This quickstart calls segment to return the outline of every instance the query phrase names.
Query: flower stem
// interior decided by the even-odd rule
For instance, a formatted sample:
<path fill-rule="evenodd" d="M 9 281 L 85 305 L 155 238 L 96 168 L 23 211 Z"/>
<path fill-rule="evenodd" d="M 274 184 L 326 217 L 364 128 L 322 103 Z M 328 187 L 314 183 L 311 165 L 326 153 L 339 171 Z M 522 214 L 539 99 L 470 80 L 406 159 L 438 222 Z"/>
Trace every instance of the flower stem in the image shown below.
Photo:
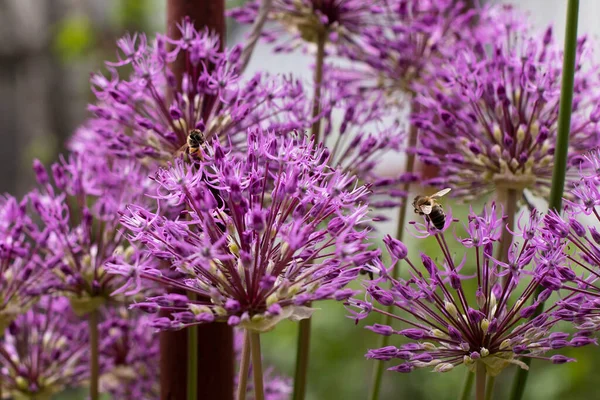
<path fill-rule="evenodd" d="M 260 334 L 256 332 L 249 332 L 250 339 L 250 343 L 252 359 L 252 364 L 254 384 L 254 396 L 255 400 L 264 400 L 263 376 L 261 355 L 260 338 Z"/>
<path fill-rule="evenodd" d="M 99 310 L 90 311 L 88 317 L 90 344 L 90 400 L 99 400 L 99 335 L 98 331 L 99 315 Z"/>
<path fill-rule="evenodd" d="M 300 320 L 299 324 L 297 348 L 294 382 L 293 400 L 303 400 L 305 396 L 306 390 L 307 375 L 309 359 L 310 343 L 311 318 Z"/>
<path fill-rule="evenodd" d="M 383 375 L 384 361 L 377 361 L 374 367 L 372 376 L 371 389 L 369 396 L 369 400 L 377 400 L 379 397 L 380 389 Z M 399 208 L 398 223 L 396 233 L 396 238 L 402 242 L 406 220 L 409 203 L 407 197 Z M 409 149 L 415 147 L 417 143 L 418 129 L 415 125 L 411 125 L 409 130 L 408 145 Z M 413 173 L 415 165 L 415 154 L 410 152 L 406 154 L 405 173 Z M 390 336 L 381 336 L 379 347 L 383 347 L 388 346 Z M 399 278 L 399 262 L 392 271 L 392 276 L 394 280 Z M 390 325 L 392 321 L 391 315 L 386 315 L 383 324 Z M 417 112 L 417 103 L 413 101 L 411 105 L 411 113 Z M 410 188 L 410 183 L 405 183 L 402 189 L 407 193 Z M 394 305 L 389 305 L 387 309 L 388 314 L 393 314 Z"/>
<path fill-rule="evenodd" d="M 247 385 L 250 356 L 250 333 L 247 331 L 245 331 L 239 372 L 238 379 L 238 384 L 236 400 L 245 400 L 247 391 Z"/>
<path fill-rule="evenodd" d="M 262 0 L 259 7 L 258 14 L 255 20 L 253 25 L 252 30 L 247 43 L 244 47 L 240 59 L 240 74 L 245 70 L 250 60 L 255 47 L 259 39 L 264 26 L 268 16 L 272 1 L 273 0 Z"/>
<path fill-rule="evenodd" d="M 492 400 L 493 396 L 494 387 L 495 381 L 495 377 L 489 376 L 487 380 L 486 392 L 485 396 L 485 400 Z"/>
<path fill-rule="evenodd" d="M 579 0 L 569 0 L 567 6 L 567 16 L 565 34 L 561 92 L 557 130 L 557 136 L 555 148 L 552 184 L 549 200 L 549 208 L 559 213 L 562 207 L 562 201 L 566 172 L 573 97 L 577 42 L 577 32 L 579 5 Z M 510 400 L 520 400 L 524 392 L 528 376 L 528 369 L 519 369 L 516 374 L 513 383 Z M 544 304 L 540 302 L 532 318 L 534 318 L 544 310 Z M 531 358 L 526 357 L 524 361 L 528 366 L 531 362 Z M 539 293 L 544 289 L 539 285 L 535 294 Z"/>
<path fill-rule="evenodd" d="M 472 388 L 474 382 L 475 374 L 467 369 L 465 378 L 459 399 L 460 400 L 469 400 Z"/>
<path fill-rule="evenodd" d="M 313 137 L 315 144 L 318 144 L 320 139 L 320 134 L 321 118 L 316 118 L 320 112 L 321 96 L 321 90 L 323 74 L 323 70 L 325 57 L 326 33 L 322 32 L 317 35 L 317 50 L 315 70 L 314 81 L 314 92 L 312 108 L 312 117 L 314 120 L 311 130 L 312 139 Z"/>
<path fill-rule="evenodd" d="M 485 365 L 481 362 L 477 362 L 476 371 L 476 400 L 485 400 L 486 392 L 486 379 L 487 377 Z"/>
<path fill-rule="evenodd" d="M 509 250 L 511 245 L 513 234 L 509 231 L 514 231 L 515 219 L 515 215 L 517 211 L 517 203 L 519 196 L 523 194 L 519 193 L 514 189 L 506 189 L 502 194 L 500 199 L 507 217 L 506 224 L 506 228 L 503 229 L 500 244 L 498 248 L 497 259 L 503 262 L 507 262 Z M 500 195 L 500 190 L 498 190 L 498 191 Z"/>
<path fill-rule="evenodd" d="M 198 375 L 198 326 L 194 325 L 187 328 L 188 348 L 189 353 L 187 360 L 187 400 L 196 400 L 198 397 L 198 383 L 196 378 Z"/>

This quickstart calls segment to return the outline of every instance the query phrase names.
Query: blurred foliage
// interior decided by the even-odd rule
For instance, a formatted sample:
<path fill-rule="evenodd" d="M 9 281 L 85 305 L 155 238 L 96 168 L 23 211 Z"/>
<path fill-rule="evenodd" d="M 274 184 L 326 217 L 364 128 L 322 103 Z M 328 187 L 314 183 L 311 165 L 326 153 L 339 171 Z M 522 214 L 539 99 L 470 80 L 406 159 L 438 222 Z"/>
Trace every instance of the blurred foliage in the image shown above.
<path fill-rule="evenodd" d="M 56 24 L 55 28 L 55 32 L 53 40 L 53 49 L 60 59 L 64 62 L 70 62 L 77 58 L 81 57 L 91 49 L 95 43 L 95 35 L 89 17 L 84 15 L 73 15 L 65 18 Z"/>

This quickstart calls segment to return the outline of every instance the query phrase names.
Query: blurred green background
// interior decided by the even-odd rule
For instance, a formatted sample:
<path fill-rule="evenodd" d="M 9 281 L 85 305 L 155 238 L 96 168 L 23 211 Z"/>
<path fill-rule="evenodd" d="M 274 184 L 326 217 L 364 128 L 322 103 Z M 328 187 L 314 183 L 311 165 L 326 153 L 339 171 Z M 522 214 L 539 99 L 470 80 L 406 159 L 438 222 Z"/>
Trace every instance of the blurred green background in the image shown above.
<path fill-rule="evenodd" d="M 89 72 L 102 70 L 102 60 L 115 58 L 115 39 L 128 31 L 142 30 L 148 32 L 164 29 L 164 0 L 82 0 L 72 1 L 50 0 L 44 1 L 0 0 L 0 6 L 4 14 L 0 19 L 5 28 L 0 35 L 4 45 L 0 47 L 0 83 L 5 103 L 0 102 L 1 111 L 0 129 L 3 146 L 0 150 L 0 167 L 6 172 L 0 180 L 0 190 L 14 192 L 25 191 L 31 181 L 31 160 L 35 157 L 51 162 L 63 148 L 63 142 L 86 116 L 85 106 L 91 99 L 88 83 Z M 313 317 L 311 360 L 308 382 L 308 399 L 330 399 L 363 400 L 367 397 L 374 362 L 363 358 L 367 349 L 376 347 L 380 337 L 363 328 L 367 324 L 378 322 L 372 318 L 356 326 L 340 303 L 327 302 L 318 304 L 319 311 Z M 600 366 L 600 350 L 595 347 L 568 350 L 567 355 L 577 358 L 578 362 L 561 366 L 535 361 L 525 397 L 532 400 L 573 399 L 589 399 L 600 398 L 596 391 L 596 374 Z M 385 372 L 381 399 L 456 399 L 465 376 L 465 369 L 459 368 L 445 374 L 433 373 L 426 370 L 405 374 Z M 275 366 L 281 374 L 292 376 L 294 368 L 296 324 L 284 321 L 274 331 L 264 335 L 263 341 L 266 363 Z M 409 238 L 407 242 L 412 257 L 417 257 L 420 250 L 434 257 L 438 252 L 434 241 L 416 241 Z M 504 371 L 495 384 L 496 399 L 506 398 L 516 366 Z M 54 397 L 58 400 L 86 399 L 85 391 L 73 389 Z M 40 67 L 42 72 L 40 84 L 33 90 L 18 86 L 19 79 L 26 81 L 40 75 Z M 240 27 L 230 24 L 227 37 L 233 41 L 241 39 L 243 32 Z M 26 39 L 7 41 L 20 29 L 26 31 Z M 466 215 L 466 207 L 455 205 L 454 210 L 459 217 Z M 32 20 L 39 25 L 22 25 L 23 18 Z M 228 6 L 236 5 L 236 1 L 227 1 Z M 28 111 L 24 113 L 15 112 L 16 108 Z M 30 90 L 23 96 L 18 90 Z"/>

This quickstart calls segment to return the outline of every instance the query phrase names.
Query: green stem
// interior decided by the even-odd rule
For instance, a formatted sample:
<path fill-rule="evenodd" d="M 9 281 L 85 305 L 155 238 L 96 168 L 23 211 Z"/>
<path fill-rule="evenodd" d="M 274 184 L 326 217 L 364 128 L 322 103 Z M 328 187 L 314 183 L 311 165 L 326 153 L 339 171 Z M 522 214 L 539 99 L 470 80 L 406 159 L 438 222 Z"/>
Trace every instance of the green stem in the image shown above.
<path fill-rule="evenodd" d="M 562 207 L 562 201 L 566 172 L 573 94 L 577 44 L 577 32 L 579 5 L 579 0 L 569 0 L 567 6 L 567 18 L 566 22 L 561 93 L 557 129 L 557 136 L 555 148 L 552 184 L 549 200 L 549 208 L 559 213 Z M 521 400 L 524 392 L 529 370 L 519 369 L 515 375 L 510 400 Z M 540 303 L 532 317 L 533 319 L 542 312 L 545 304 Z M 530 366 L 531 359 L 525 357 L 524 362 Z M 539 286 L 536 290 L 536 296 L 544 289 Z"/>
<path fill-rule="evenodd" d="M 240 366 L 238 378 L 238 384 L 236 400 L 246 400 L 247 387 L 248 373 L 250 361 L 250 341 L 249 332 L 245 330 Z"/>
<path fill-rule="evenodd" d="M 384 367 L 384 361 L 377 361 L 373 370 L 371 389 L 369 396 L 369 400 L 377 400 L 379 397 Z M 407 215 L 407 210 L 409 205 L 408 196 L 399 208 L 398 223 L 396 233 L 396 238 L 402 242 Z M 417 143 L 418 128 L 412 124 L 409 129 L 408 145 L 409 149 L 415 147 Z M 413 173 L 415 164 L 415 155 L 411 153 L 406 154 L 405 173 Z M 387 325 L 391 325 L 392 321 L 391 313 L 392 315 L 395 307 L 391 305 L 387 307 L 387 312 L 391 315 L 385 315 L 383 324 Z M 390 336 L 381 336 L 379 347 L 386 347 L 389 343 Z M 394 280 L 398 279 L 400 271 L 399 262 L 392 271 L 392 276 Z M 411 105 L 411 113 L 417 112 L 417 104 L 413 101 Z M 405 183 L 402 189 L 407 193 L 410 188 L 410 183 Z"/>
<path fill-rule="evenodd" d="M 188 354 L 187 361 L 187 400 L 197 400 L 198 396 L 198 383 L 196 378 L 198 375 L 198 325 L 187 327 Z"/>
<path fill-rule="evenodd" d="M 475 374 L 467 369 L 465 378 L 459 399 L 460 400 L 469 400 L 472 388 L 474 382 Z"/>
<path fill-rule="evenodd" d="M 321 89 L 322 83 L 324 62 L 325 58 L 326 32 L 320 32 L 317 37 L 317 50 L 315 71 L 314 80 L 314 92 L 312 108 L 312 117 L 315 119 L 320 112 L 321 96 Z M 315 144 L 318 144 L 320 139 L 320 134 L 321 118 L 317 118 L 314 122 L 311 129 L 311 134 Z"/>
<path fill-rule="evenodd" d="M 489 376 L 487 380 L 485 398 L 485 400 L 492 400 L 493 396 L 494 387 L 495 381 L 495 377 Z"/>
<path fill-rule="evenodd" d="M 293 400 L 303 400 L 305 396 L 306 391 L 307 375 L 309 359 L 311 322 L 311 318 L 300 320 L 299 324 L 297 348 L 295 373 L 294 382 Z"/>
<path fill-rule="evenodd" d="M 99 312 L 97 309 L 89 313 L 88 318 L 89 329 L 90 345 L 90 400 L 99 400 L 99 334 L 98 330 L 99 318 Z"/>
<path fill-rule="evenodd" d="M 254 384 L 254 396 L 255 400 L 264 400 L 263 375 L 261 354 L 260 339 L 260 334 L 256 332 L 249 332 L 252 361 L 252 365 Z"/>
<path fill-rule="evenodd" d="M 481 362 L 477 362 L 476 371 L 476 400 L 485 400 L 486 390 L 486 379 L 487 377 L 485 365 Z"/>

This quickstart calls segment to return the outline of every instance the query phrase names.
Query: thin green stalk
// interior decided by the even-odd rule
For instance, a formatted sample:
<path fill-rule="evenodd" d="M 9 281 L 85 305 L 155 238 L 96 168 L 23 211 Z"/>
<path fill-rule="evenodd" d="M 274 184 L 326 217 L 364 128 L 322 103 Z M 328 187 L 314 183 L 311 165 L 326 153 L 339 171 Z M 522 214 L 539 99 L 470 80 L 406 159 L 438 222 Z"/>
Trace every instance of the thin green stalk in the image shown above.
<path fill-rule="evenodd" d="M 486 392 L 486 383 L 487 375 L 485 365 L 481 362 L 477 362 L 476 371 L 476 400 L 485 400 Z"/>
<path fill-rule="evenodd" d="M 579 0 L 569 0 L 567 6 L 567 18 L 566 22 L 561 93 L 557 130 L 557 138 L 555 147 L 552 186 L 549 201 L 549 208 L 559 213 L 562 207 L 562 199 L 565 181 L 572 108 L 577 42 L 577 32 L 579 5 Z M 528 370 L 519 369 L 515 375 L 510 400 L 521 400 L 524 392 L 528 376 Z M 533 319 L 542 312 L 545 304 L 540 303 L 532 317 Z M 524 361 L 528 366 L 532 360 L 526 357 Z M 538 287 L 535 294 L 539 294 L 543 289 Z"/>
<path fill-rule="evenodd" d="M 459 400 L 469 400 L 470 398 L 472 387 L 474 382 L 475 374 L 467 369 L 466 373 L 465 378 L 461 392 L 459 398 Z"/>
<path fill-rule="evenodd" d="M 250 360 L 250 341 L 249 332 L 245 330 L 240 366 L 238 378 L 238 383 L 236 400 L 246 400 L 247 387 L 248 375 Z"/>
<path fill-rule="evenodd" d="M 99 334 L 98 330 L 99 318 L 99 310 L 90 311 L 88 317 L 90 344 L 90 400 L 99 400 Z"/>
<path fill-rule="evenodd" d="M 312 108 L 312 117 L 316 118 L 320 112 L 321 96 L 321 90 L 323 74 L 323 70 L 325 57 L 325 48 L 327 37 L 325 32 L 320 32 L 317 37 L 317 50 L 315 70 L 314 81 L 314 92 Z M 320 139 L 320 134 L 321 118 L 317 118 L 314 122 L 311 129 L 311 135 L 317 145 Z"/>
<path fill-rule="evenodd" d="M 198 396 L 198 384 L 197 380 L 198 372 L 198 325 L 187 327 L 188 352 L 187 363 L 187 400 L 197 400 Z"/>
<path fill-rule="evenodd" d="M 305 396 L 306 390 L 307 375 L 309 359 L 311 322 L 311 318 L 300 320 L 299 325 L 297 347 L 296 361 L 294 383 L 293 400 L 303 400 Z"/>
<path fill-rule="evenodd" d="M 373 370 L 371 389 L 369 396 L 369 400 L 378 400 L 380 391 L 384 367 L 384 361 L 377 361 Z M 398 223 L 396 233 L 396 238 L 402 241 L 406 221 L 409 202 L 407 197 L 399 208 Z M 412 124 L 409 129 L 408 145 L 409 149 L 415 147 L 417 143 L 418 128 Z M 415 155 L 409 152 L 406 156 L 405 173 L 413 173 L 415 164 Z M 388 336 L 381 336 L 379 348 L 388 346 L 390 337 Z M 392 275 L 393 279 L 398 279 L 400 269 L 398 263 L 392 271 Z M 383 323 L 386 325 L 391 325 L 392 319 L 391 315 L 386 315 Z M 417 112 L 417 104 L 413 101 L 411 105 L 411 113 Z M 395 306 L 391 305 L 387 307 L 388 314 L 393 314 Z M 404 192 L 408 192 L 411 184 L 407 183 L 403 187 Z"/>
<path fill-rule="evenodd" d="M 263 375 L 261 354 L 260 339 L 260 334 L 256 332 L 249 332 L 252 361 L 252 365 L 254 384 L 254 394 L 255 400 L 264 400 Z"/>
<path fill-rule="evenodd" d="M 494 386 L 496 377 L 489 376 L 487 380 L 486 389 L 485 400 L 492 400 L 493 396 Z"/>

